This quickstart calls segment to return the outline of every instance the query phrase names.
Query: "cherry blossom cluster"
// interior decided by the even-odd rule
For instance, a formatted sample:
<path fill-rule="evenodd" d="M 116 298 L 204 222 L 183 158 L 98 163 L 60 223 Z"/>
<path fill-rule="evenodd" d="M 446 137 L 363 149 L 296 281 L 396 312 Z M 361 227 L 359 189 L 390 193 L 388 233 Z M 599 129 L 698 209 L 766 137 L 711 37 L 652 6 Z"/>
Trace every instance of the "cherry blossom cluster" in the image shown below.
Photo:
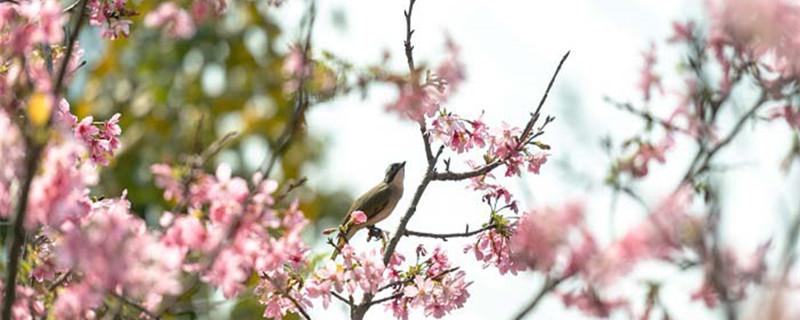
<path fill-rule="evenodd" d="M 422 245 L 416 249 L 416 263 L 403 266 L 406 259 L 400 254 L 393 255 L 388 264 L 384 265 L 381 251 L 374 249 L 356 252 L 352 246 L 346 245 L 341 249 L 342 262 L 326 261 L 325 265 L 317 269 L 306 283 L 307 297 L 322 299 L 323 306 L 327 308 L 334 294 L 340 297 L 352 297 L 359 293 L 374 295 L 386 291 L 391 294 L 384 300 L 387 309 L 391 311 L 396 318 L 407 319 L 411 310 L 420 308 L 426 316 L 441 318 L 455 309 L 461 308 L 469 297 L 468 288 L 471 283 L 465 279 L 466 274 L 452 266 L 446 253 L 438 246 L 430 255 Z"/>
<path fill-rule="evenodd" d="M 425 261 L 411 266 L 405 271 L 399 273 L 399 277 L 402 282 L 402 286 L 395 286 L 394 290 L 399 296 L 390 303 L 389 307 L 397 318 L 407 319 L 409 308 L 421 307 L 425 315 L 440 318 L 446 315 L 452 310 L 461 308 L 470 296 L 467 289 L 472 283 L 465 280 L 465 272 L 452 267 L 446 254 L 438 246 Z M 417 260 L 427 255 L 426 251 L 421 245 L 417 250 Z"/>
<path fill-rule="evenodd" d="M 101 35 L 105 38 L 113 40 L 123 37 L 129 36 L 132 23 L 131 18 L 136 15 L 135 11 L 129 8 L 128 0 L 88 0 L 87 7 L 90 25 L 101 27 Z"/>

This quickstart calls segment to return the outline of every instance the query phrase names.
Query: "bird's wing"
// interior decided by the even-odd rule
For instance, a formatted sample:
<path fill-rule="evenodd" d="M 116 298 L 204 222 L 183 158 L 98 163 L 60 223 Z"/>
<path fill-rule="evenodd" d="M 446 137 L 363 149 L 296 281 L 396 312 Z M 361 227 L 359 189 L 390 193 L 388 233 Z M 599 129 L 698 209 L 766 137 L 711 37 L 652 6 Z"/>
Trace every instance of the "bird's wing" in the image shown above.
<path fill-rule="evenodd" d="M 348 222 L 351 213 L 354 211 L 362 211 L 367 215 L 368 219 L 372 217 L 385 208 L 389 201 L 391 192 L 389 185 L 381 183 L 370 190 L 366 193 L 355 200 L 346 214 L 344 218 L 343 224 Z"/>

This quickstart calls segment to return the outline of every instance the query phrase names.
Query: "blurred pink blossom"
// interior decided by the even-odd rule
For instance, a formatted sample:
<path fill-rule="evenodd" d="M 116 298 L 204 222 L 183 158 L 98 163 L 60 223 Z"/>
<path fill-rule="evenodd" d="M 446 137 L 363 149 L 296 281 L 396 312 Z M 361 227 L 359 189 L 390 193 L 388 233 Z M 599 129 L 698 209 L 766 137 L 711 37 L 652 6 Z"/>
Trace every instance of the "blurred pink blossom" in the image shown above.
<path fill-rule="evenodd" d="M 146 15 L 144 21 L 145 25 L 152 28 L 163 28 L 168 36 L 175 39 L 187 39 L 193 36 L 195 32 L 195 24 L 190 14 L 173 2 L 165 2 L 160 4 L 157 8 Z"/>

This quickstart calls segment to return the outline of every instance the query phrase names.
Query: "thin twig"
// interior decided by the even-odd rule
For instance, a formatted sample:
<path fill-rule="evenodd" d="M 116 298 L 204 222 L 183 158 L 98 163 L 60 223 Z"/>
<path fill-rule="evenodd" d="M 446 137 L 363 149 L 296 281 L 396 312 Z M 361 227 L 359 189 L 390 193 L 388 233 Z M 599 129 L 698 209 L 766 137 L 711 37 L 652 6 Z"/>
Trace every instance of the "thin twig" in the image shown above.
<path fill-rule="evenodd" d="M 404 235 L 407 236 L 434 238 L 440 239 L 445 241 L 449 238 L 469 237 L 495 228 L 498 226 L 495 224 L 490 224 L 482 228 L 471 231 L 462 232 L 458 233 L 436 233 L 422 232 L 409 230 L 405 230 Z"/>
<path fill-rule="evenodd" d="M 261 278 L 267 279 L 277 290 L 279 294 L 290 300 L 295 307 L 298 311 L 303 317 L 303 318 L 307 320 L 311 320 L 311 318 L 300 303 L 295 298 L 291 296 L 287 288 L 282 288 L 279 283 L 277 283 L 274 279 L 270 277 L 265 273 L 263 273 Z"/>
<path fill-rule="evenodd" d="M 346 299 L 334 291 L 330 291 L 331 295 L 348 305 L 351 309 L 355 307 L 355 304 L 354 304 L 350 301 Z"/>
<path fill-rule="evenodd" d="M 692 135 L 688 130 L 673 124 L 669 121 L 665 119 L 656 116 L 649 112 L 637 109 L 631 103 L 615 101 L 609 97 L 605 97 L 604 100 L 611 104 L 619 109 L 626 111 L 631 114 L 643 119 L 649 123 L 655 123 L 659 125 L 665 129 L 669 131 L 674 131 L 682 133 L 688 135 Z"/>
<path fill-rule="evenodd" d="M 47 288 L 48 291 L 52 291 L 56 288 L 60 286 L 64 283 L 65 283 L 67 279 L 71 276 L 71 271 L 69 270 L 63 273 L 50 284 Z"/>
<path fill-rule="evenodd" d="M 267 159 L 266 157 L 259 170 L 263 177 L 267 178 L 270 176 L 278 157 L 282 156 L 291 143 L 303 120 L 304 114 L 308 106 L 307 94 L 305 92 L 305 83 L 308 79 L 304 69 L 299 78 L 298 92 L 295 97 L 295 107 L 294 112 L 289 124 L 284 129 L 278 141 L 278 146 L 271 154 Z M 237 232 L 244 216 L 243 214 L 239 214 L 235 218 L 225 232 L 225 236 L 221 242 L 211 251 L 198 274 L 212 267 L 223 248 Z M 309 19 L 303 51 L 303 56 L 304 66 L 308 65 L 309 60 L 308 55 L 311 44 L 312 33 L 316 16 L 316 1 L 312 1 L 309 10 Z M 249 206 L 257 189 L 254 185 L 244 201 L 243 210 Z M 167 311 L 177 303 L 177 299 L 173 301 L 163 308 L 159 314 Z M 194 281 L 196 284 L 199 280 L 196 275 Z"/>
<path fill-rule="evenodd" d="M 307 82 L 310 75 L 306 70 L 310 64 L 309 54 L 311 43 L 312 33 L 316 16 L 316 1 L 312 1 L 309 10 L 309 23 L 303 46 L 302 63 L 295 100 L 295 107 L 290 122 L 284 129 L 277 142 L 277 148 L 274 149 L 270 157 L 265 159 L 260 170 L 264 177 L 269 177 L 278 158 L 285 153 L 303 122 L 305 112 L 309 103 L 308 98 L 308 94 L 305 88 Z"/>
<path fill-rule="evenodd" d="M 700 149 L 691 163 L 681 182 L 681 186 L 689 182 L 696 176 L 709 169 L 712 158 L 722 149 L 733 141 L 736 136 L 740 133 L 745 123 L 755 115 L 756 111 L 764 105 L 768 98 L 765 92 L 762 92 L 757 100 L 754 104 L 743 116 L 739 118 L 731 131 L 712 148 L 705 153 L 704 147 Z"/>
<path fill-rule="evenodd" d="M 400 280 L 392 282 L 378 289 L 376 292 L 380 292 L 389 288 L 405 283 L 413 282 L 413 279 L 407 279 L 403 280 Z M 460 269 L 459 267 L 454 267 L 445 270 L 441 272 L 434 276 L 428 277 L 425 279 L 433 279 L 435 280 L 449 273 L 456 271 Z M 375 304 L 377 303 L 372 303 Z"/>
<path fill-rule="evenodd" d="M 553 118 L 548 117 L 543 125 L 538 128 L 538 132 L 533 133 L 533 129 L 541 114 L 541 110 L 564 63 L 570 54 L 568 50 L 562 57 L 555 71 L 552 76 L 535 112 L 531 114 L 531 118 L 526 124 L 525 128 L 518 138 L 517 151 L 521 150 L 529 142 L 543 133 L 545 126 L 551 122 Z M 485 175 L 504 163 L 508 159 L 496 159 L 490 163 L 471 171 L 459 173 L 451 172 L 435 173 L 432 179 L 439 181 L 456 181 Z"/>

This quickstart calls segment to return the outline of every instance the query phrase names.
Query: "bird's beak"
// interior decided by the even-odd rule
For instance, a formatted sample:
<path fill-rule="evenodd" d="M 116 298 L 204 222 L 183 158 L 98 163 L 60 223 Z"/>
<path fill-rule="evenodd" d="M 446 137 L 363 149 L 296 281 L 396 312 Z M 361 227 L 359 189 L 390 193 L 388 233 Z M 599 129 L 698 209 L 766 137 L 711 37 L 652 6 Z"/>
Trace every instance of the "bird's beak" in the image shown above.
<path fill-rule="evenodd" d="M 406 161 L 404 161 L 400 163 L 400 166 L 401 168 L 405 166 Z"/>

